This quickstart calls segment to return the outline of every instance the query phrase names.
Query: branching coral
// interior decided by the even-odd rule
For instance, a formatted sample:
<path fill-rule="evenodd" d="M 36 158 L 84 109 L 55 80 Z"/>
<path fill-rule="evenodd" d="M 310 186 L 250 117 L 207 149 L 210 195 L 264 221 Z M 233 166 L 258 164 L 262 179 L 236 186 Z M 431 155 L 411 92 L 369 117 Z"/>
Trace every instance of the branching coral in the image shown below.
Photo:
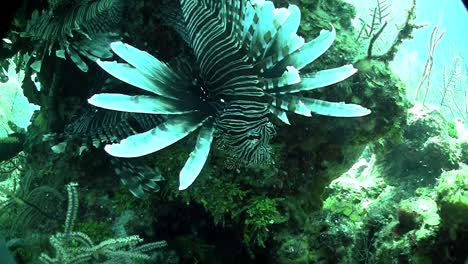
<path fill-rule="evenodd" d="M 372 18 L 370 23 L 361 18 L 359 20 L 361 24 L 361 30 L 360 28 L 357 38 L 356 36 L 356 41 L 359 41 L 361 39 L 368 39 L 378 37 L 380 33 L 373 34 L 376 32 L 381 32 L 385 28 L 387 24 L 387 20 L 390 15 L 389 8 L 390 10 L 391 5 L 384 0 L 377 0 L 377 4 L 372 10 L 371 16 Z M 372 50 L 371 46 L 369 50 Z"/>
<path fill-rule="evenodd" d="M 42 253 L 39 259 L 42 263 L 129 263 L 135 263 L 135 261 L 142 261 L 151 259 L 149 252 L 167 245 L 166 241 L 159 241 L 136 246 L 144 241 L 139 236 L 135 235 L 116 238 L 111 238 L 103 241 L 96 245 L 87 234 L 73 230 L 77 216 L 78 204 L 78 192 L 76 183 L 71 183 L 66 186 L 68 194 L 68 205 L 65 224 L 65 232 L 56 234 L 50 237 L 50 242 L 56 253 L 54 257 L 49 256 L 48 254 Z"/>
<path fill-rule="evenodd" d="M 423 105 L 424 103 L 426 98 L 429 90 L 430 85 L 431 75 L 433 64 L 433 58 L 435 50 L 436 47 L 445 34 L 445 31 L 443 31 L 439 34 L 438 29 L 439 31 L 439 26 L 435 26 L 432 31 L 430 39 L 428 46 L 428 56 L 426 60 L 425 68 L 422 76 L 416 89 L 415 95 L 415 99 L 419 99 L 419 92 L 423 84 L 424 85 L 425 83 L 425 90 L 423 100 Z"/>
<path fill-rule="evenodd" d="M 323 30 L 317 38 L 307 43 L 296 34 L 300 21 L 300 9 L 293 4 L 286 8 L 275 8 L 271 1 L 238 1 L 231 0 L 217 1 L 203 0 L 199 1 L 181 0 L 180 5 L 185 31 L 185 38 L 193 51 L 196 61 L 195 65 L 177 63 L 178 67 L 171 67 L 145 52 L 120 42 L 111 43 L 111 49 L 127 63 L 97 61 L 100 67 L 118 79 L 149 92 L 143 95 L 103 94 L 95 95 L 88 100 L 93 105 L 112 110 L 162 115 L 170 115 L 167 121 L 146 132 L 131 136 L 116 144 L 107 145 L 105 149 L 109 154 L 119 157 L 138 157 L 158 151 L 180 140 L 195 131 L 199 130 L 196 146 L 181 171 L 179 178 L 179 190 L 188 188 L 200 173 L 207 159 L 215 134 L 218 144 L 228 151 L 232 157 L 248 165 L 269 162 L 271 149 L 268 142 L 276 133 L 270 116 L 276 117 L 288 125 L 287 112 L 305 116 L 315 114 L 340 117 L 358 117 L 370 114 L 369 110 L 358 105 L 331 102 L 305 97 L 301 93 L 330 85 L 342 81 L 357 71 L 350 65 L 301 75 L 299 71 L 322 55 L 331 45 L 335 38 L 335 29 Z"/>

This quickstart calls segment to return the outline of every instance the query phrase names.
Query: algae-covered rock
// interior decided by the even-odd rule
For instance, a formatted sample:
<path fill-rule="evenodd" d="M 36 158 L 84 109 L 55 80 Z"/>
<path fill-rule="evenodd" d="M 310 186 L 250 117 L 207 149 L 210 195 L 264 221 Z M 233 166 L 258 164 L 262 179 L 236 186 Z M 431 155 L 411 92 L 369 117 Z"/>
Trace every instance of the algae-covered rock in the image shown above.
<path fill-rule="evenodd" d="M 437 195 L 437 202 L 440 208 L 440 215 L 442 219 L 442 223 L 445 228 L 449 229 L 450 235 L 452 239 L 456 239 L 457 233 L 468 230 L 468 224 L 466 220 L 468 215 L 468 166 L 462 166 L 461 169 L 443 172 L 436 187 Z"/>
<path fill-rule="evenodd" d="M 468 140 L 467 140 L 460 142 L 460 150 L 461 148 L 460 159 L 462 163 L 468 164 Z"/>
<path fill-rule="evenodd" d="M 421 164 L 425 166 L 430 170 L 434 170 L 439 172 L 443 169 L 455 169 L 458 165 L 457 147 L 449 133 L 450 129 L 449 123 L 442 115 L 439 111 L 434 108 L 427 107 L 417 104 L 409 110 L 408 124 L 405 130 L 405 142 L 408 148 L 409 152 L 406 157 L 408 158 L 408 162 L 412 162 Z"/>
<path fill-rule="evenodd" d="M 440 218 L 437 212 L 438 209 L 435 201 L 429 197 L 423 197 L 413 197 L 400 202 L 398 210 L 398 220 L 399 222 L 397 226 L 398 233 L 404 234 L 408 232 L 413 231 L 417 241 L 428 239 L 432 235 L 434 235 L 438 225 L 440 224 Z"/>
<path fill-rule="evenodd" d="M 419 187 L 423 187 L 429 184 L 435 184 L 437 179 L 444 170 L 450 170 L 458 168 L 461 154 L 460 143 L 458 138 L 454 138 L 449 135 L 450 127 L 449 123 L 437 109 L 417 104 L 408 111 L 407 121 L 406 125 L 402 127 L 402 134 L 396 139 L 386 139 L 381 141 L 377 144 L 377 148 L 378 161 L 384 169 L 387 176 L 387 180 L 392 184 L 399 184 L 404 183 L 409 191 L 414 191 Z"/>
<path fill-rule="evenodd" d="M 373 258 L 379 263 L 418 263 L 422 259 L 428 259 L 427 255 L 430 249 L 437 243 L 440 225 L 440 218 L 437 212 L 437 205 L 431 196 L 431 192 L 420 196 L 414 196 L 399 202 L 395 211 L 395 216 L 377 231 L 374 235 L 374 247 Z"/>

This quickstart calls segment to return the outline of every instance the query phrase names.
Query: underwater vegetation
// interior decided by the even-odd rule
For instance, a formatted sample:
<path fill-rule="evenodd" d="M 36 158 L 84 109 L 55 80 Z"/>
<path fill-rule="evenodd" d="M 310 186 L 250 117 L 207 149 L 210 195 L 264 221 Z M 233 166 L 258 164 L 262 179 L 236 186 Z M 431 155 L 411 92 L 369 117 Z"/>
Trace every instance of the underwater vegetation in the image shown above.
<path fill-rule="evenodd" d="M 407 99 L 408 91 L 418 88 L 403 82 L 390 67 L 400 50 L 424 26 L 417 23 L 415 13 L 422 3 L 408 0 L 407 9 L 397 8 L 392 1 L 373 0 L 360 9 L 341 0 L 241 0 L 122 1 L 118 0 L 47 0 L 43 1 L 24 1 L 0 47 L 0 65 L 4 70 L 0 81 L 15 84 L 0 86 L 0 123 L 5 133 L 0 136 L 0 256 L 13 256 L 16 263 L 224 263 L 346 263 L 463 263 L 467 261 L 467 191 L 468 136 L 460 119 L 452 120 L 438 110 L 454 106 L 451 97 L 463 87 L 465 60 L 454 58 L 443 74 L 447 93 L 441 93 L 439 108 L 430 107 L 428 101 L 416 104 Z M 421 95 L 444 91 L 425 81 L 420 88 Z M 26 105 L 26 99 L 41 107 Z"/>
<path fill-rule="evenodd" d="M 66 186 L 68 194 L 68 205 L 64 229 L 63 233 L 57 233 L 50 237 L 50 242 L 55 251 L 55 256 L 52 257 L 43 252 L 39 258 L 42 263 L 76 263 L 97 262 L 95 261 L 110 263 L 135 263 L 135 261 L 149 260 L 153 259 L 148 252 L 166 246 L 166 241 L 160 241 L 139 245 L 143 240 L 138 235 L 118 237 L 105 240 L 97 244 L 85 233 L 77 231 L 73 231 L 77 216 L 78 204 L 78 192 L 76 183 L 70 183 Z"/>
<path fill-rule="evenodd" d="M 29 103 L 27 99 L 24 96 L 21 87 L 22 81 L 25 76 L 24 70 L 17 71 L 17 67 L 21 67 L 21 61 L 23 60 L 23 56 L 15 56 L 12 58 L 7 60 L 8 64 L 6 69 L 0 69 L 5 74 L 6 82 L 0 83 L 0 137 L 4 137 L 11 133 L 16 132 L 11 128 L 15 126 L 24 129 L 30 124 L 30 117 L 34 111 L 38 109 L 38 107 Z"/>

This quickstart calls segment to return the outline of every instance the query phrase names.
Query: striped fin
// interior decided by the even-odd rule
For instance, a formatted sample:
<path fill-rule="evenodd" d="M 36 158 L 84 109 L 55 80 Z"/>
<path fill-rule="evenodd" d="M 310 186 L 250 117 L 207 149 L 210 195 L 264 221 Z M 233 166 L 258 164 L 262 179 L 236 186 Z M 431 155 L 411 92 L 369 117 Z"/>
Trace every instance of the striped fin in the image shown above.
<path fill-rule="evenodd" d="M 264 71 L 268 74 L 273 74 L 278 72 L 282 72 L 287 66 L 294 66 L 299 70 L 306 66 L 315 60 L 320 56 L 331 46 L 335 39 L 336 35 L 335 28 L 331 25 L 332 28 L 331 31 L 325 30 L 321 30 L 320 35 L 316 38 L 308 42 L 299 49 L 287 56 L 283 59 L 278 59 L 278 62 L 275 66 L 275 64 L 266 71 Z"/>
<path fill-rule="evenodd" d="M 242 13 L 242 42 L 245 43 L 251 43 L 251 40 L 253 36 L 254 30 L 254 25 L 253 25 L 255 20 L 258 20 L 258 16 L 256 15 L 255 6 L 253 5 L 259 5 L 263 1 L 247 1 L 245 8 Z"/>
<path fill-rule="evenodd" d="M 171 85 L 172 90 L 178 88 L 177 84 L 183 79 L 166 64 L 162 62 L 150 54 L 144 51 L 138 49 L 130 45 L 118 41 L 110 44 L 113 51 L 120 57 L 128 63 L 140 71 L 142 74 L 167 85 Z"/>
<path fill-rule="evenodd" d="M 243 39 L 244 45 L 247 49 L 250 57 L 254 58 L 256 61 L 264 57 L 268 48 L 275 40 L 278 31 L 289 17 L 289 13 L 288 9 L 282 8 L 275 8 L 273 3 L 269 1 L 258 1 L 250 5 L 248 4 L 245 10 L 245 18 L 243 32 Z"/>
<path fill-rule="evenodd" d="M 275 106 L 287 111 L 293 112 L 297 114 L 305 116 L 310 117 L 312 113 L 326 116 L 341 117 L 359 117 L 367 115 L 372 112 L 368 109 L 356 104 L 348 104 L 341 102 L 337 103 L 335 102 L 331 102 L 310 98 L 301 97 L 293 95 L 284 95 L 282 96 L 277 96 L 275 102 L 273 102 L 273 106 Z"/>
<path fill-rule="evenodd" d="M 210 121 L 203 125 L 200 131 L 198 136 L 196 145 L 193 151 L 191 152 L 189 157 L 184 166 L 180 172 L 179 177 L 179 190 L 184 190 L 190 186 L 195 180 L 198 176 L 203 168 L 207 160 L 211 148 L 212 140 L 213 142 L 214 127 L 213 122 Z"/>
<path fill-rule="evenodd" d="M 68 54 L 70 58 L 79 69 L 84 72 L 87 72 L 89 68 L 87 64 L 81 59 L 78 52 L 73 49 L 67 48 Z"/>
<path fill-rule="evenodd" d="M 131 65 L 139 70 L 143 74 L 157 78 L 153 75 L 158 75 L 157 77 L 162 78 L 161 75 L 165 78 L 170 79 L 177 79 L 180 77 L 174 72 L 164 63 L 159 60 L 147 52 L 138 49 L 132 46 L 127 44 L 120 41 L 117 41 L 110 44 L 113 51 L 121 58 Z"/>
<path fill-rule="evenodd" d="M 95 106 L 111 110 L 135 113 L 156 114 L 182 114 L 197 111 L 187 103 L 159 96 L 151 96 L 141 95 L 131 96 L 122 94 L 110 93 L 100 93 L 92 96 L 88 101 L 91 104 Z"/>
<path fill-rule="evenodd" d="M 126 159 L 111 158 L 111 162 L 115 172 L 120 178 L 121 183 L 126 186 L 133 195 L 138 198 L 144 198 L 146 192 L 157 192 L 160 188 L 157 182 L 164 180 L 159 170 L 155 169 L 148 165 L 148 159 L 144 157 L 140 157 L 142 158 Z"/>
<path fill-rule="evenodd" d="M 123 140 L 116 144 L 106 145 L 105 150 L 111 155 L 118 157 L 123 157 L 130 158 L 143 156 L 160 150 L 184 138 L 203 124 L 204 120 L 199 114 L 192 113 L 188 114 L 182 115 L 177 115 L 147 132 L 142 133 L 131 136 Z"/>
<path fill-rule="evenodd" d="M 137 134 L 148 130 L 166 121 L 166 117 L 162 115 L 142 114 L 137 114 L 125 112 L 118 112 L 93 108 L 90 109 L 79 115 L 70 123 L 65 126 L 65 131 L 62 133 L 56 136 L 56 140 L 64 140 L 65 142 L 74 141 L 78 141 L 82 148 L 90 146 L 98 147 L 102 144 L 115 143 L 129 136 Z"/>
<path fill-rule="evenodd" d="M 91 39 L 85 39 L 77 41 L 70 43 L 71 47 L 79 52 L 79 53 L 92 61 L 95 61 L 100 58 L 103 59 L 108 59 L 113 57 L 113 54 L 110 48 L 109 42 L 110 43 L 119 39 L 121 37 L 116 33 L 102 33 L 96 36 Z"/>
<path fill-rule="evenodd" d="M 150 76 L 144 74 L 138 69 L 126 63 L 118 63 L 115 61 L 110 62 L 106 62 L 99 60 L 97 62 L 100 67 L 113 76 L 118 79 L 131 85 L 158 95 L 173 99 L 178 99 L 179 93 L 173 90 L 173 86 L 160 79 L 154 79 Z M 153 73 L 157 75 L 157 72 Z"/>
<path fill-rule="evenodd" d="M 287 116 L 286 112 L 282 110 L 272 106 L 270 106 L 269 109 L 270 113 L 272 113 L 274 115 L 284 123 L 288 125 L 291 125 Z"/>
<path fill-rule="evenodd" d="M 180 6 L 179 1 L 168 0 L 170 1 L 163 1 L 161 7 L 160 14 L 163 14 L 161 18 L 162 18 L 162 23 L 167 26 L 172 27 L 187 44 L 190 44 L 188 34 L 186 29 L 185 22 Z"/>
<path fill-rule="evenodd" d="M 250 43 L 246 43 L 248 47 L 248 52 L 250 57 L 258 58 L 265 49 L 271 40 L 271 33 L 269 32 L 270 28 L 274 29 L 279 27 L 279 25 L 274 23 L 275 22 L 273 12 L 275 9 L 273 3 L 268 1 L 260 5 L 255 5 L 254 8 L 255 13 L 253 22 L 252 26 L 254 27 L 253 34 L 250 39 Z"/>
<path fill-rule="evenodd" d="M 261 72 L 263 72 L 271 68 L 284 58 L 294 52 L 300 48 L 304 45 L 304 39 L 296 34 L 300 24 L 301 15 L 300 10 L 297 6 L 293 5 L 289 5 L 288 9 L 284 9 L 287 14 L 286 19 L 281 25 L 270 46 L 265 52 L 265 55 L 263 59 L 259 64 Z"/>
<path fill-rule="evenodd" d="M 282 86 L 277 86 L 279 88 L 268 91 L 271 95 L 272 93 L 279 94 L 286 94 L 295 93 L 303 91 L 309 91 L 315 89 L 320 88 L 340 82 L 346 79 L 358 71 L 351 65 L 346 65 L 339 67 L 335 68 L 316 72 L 317 73 L 306 74 L 301 76 L 302 80 L 298 83 L 293 85 L 281 87 Z"/>
<path fill-rule="evenodd" d="M 276 90 L 278 90 L 274 88 L 280 88 L 287 89 L 293 85 L 301 82 L 301 77 L 298 70 L 292 66 L 288 66 L 286 70 L 282 75 L 281 77 L 275 78 L 268 78 L 264 79 L 264 88 L 268 90 Z M 267 92 L 271 93 L 271 91 Z"/>

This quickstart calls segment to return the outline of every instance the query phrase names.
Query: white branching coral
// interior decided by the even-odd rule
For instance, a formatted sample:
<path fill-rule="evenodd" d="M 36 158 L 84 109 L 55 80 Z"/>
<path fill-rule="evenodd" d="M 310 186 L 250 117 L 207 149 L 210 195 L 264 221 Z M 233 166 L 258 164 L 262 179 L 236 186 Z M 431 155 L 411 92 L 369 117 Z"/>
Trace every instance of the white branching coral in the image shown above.
<path fill-rule="evenodd" d="M 148 261 L 152 260 L 151 252 L 155 250 L 167 246 L 167 241 L 159 241 L 141 244 L 144 240 L 137 235 L 127 236 L 107 239 L 97 244 L 85 233 L 77 231 L 73 231 L 77 215 L 78 205 L 78 184 L 74 183 L 69 183 L 66 187 L 68 195 L 68 205 L 65 223 L 65 230 L 63 233 L 59 232 L 50 237 L 50 243 L 55 252 L 54 257 L 44 252 L 39 257 L 39 262 L 49 264 L 66 264 L 89 263 L 134 263 L 140 261 Z"/>
<path fill-rule="evenodd" d="M 276 117 L 289 125 L 286 112 L 307 116 L 314 114 L 341 117 L 358 117 L 370 114 L 369 110 L 359 105 L 325 101 L 301 96 L 302 92 L 324 87 L 342 81 L 357 71 L 352 65 L 303 74 L 299 71 L 322 55 L 331 45 L 335 38 L 335 29 L 323 30 L 317 38 L 307 43 L 296 33 L 300 23 L 300 9 L 293 4 L 286 8 L 275 8 L 271 1 L 237 0 L 180 0 L 181 23 L 185 28 L 179 31 L 192 49 L 196 60 L 194 67 L 171 67 L 145 52 L 120 42 L 111 43 L 111 49 L 127 63 L 97 61 L 103 69 L 120 80 L 146 91 L 151 95 L 97 94 L 89 99 L 89 103 L 99 107 L 119 111 L 165 115 L 169 116 L 166 122 L 146 132 L 131 136 L 116 144 L 107 145 L 105 149 L 109 154 L 119 157 L 138 157 L 158 151 L 176 142 L 198 129 L 197 143 L 179 175 L 180 191 L 189 187 L 200 173 L 207 160 L 216 130 L 216 140 L 228 149 L 231 155 L 248 164 L 258 164 L 270 160 L 270 149 L 269 142 L 276 132 L 270 118 Z"/>

